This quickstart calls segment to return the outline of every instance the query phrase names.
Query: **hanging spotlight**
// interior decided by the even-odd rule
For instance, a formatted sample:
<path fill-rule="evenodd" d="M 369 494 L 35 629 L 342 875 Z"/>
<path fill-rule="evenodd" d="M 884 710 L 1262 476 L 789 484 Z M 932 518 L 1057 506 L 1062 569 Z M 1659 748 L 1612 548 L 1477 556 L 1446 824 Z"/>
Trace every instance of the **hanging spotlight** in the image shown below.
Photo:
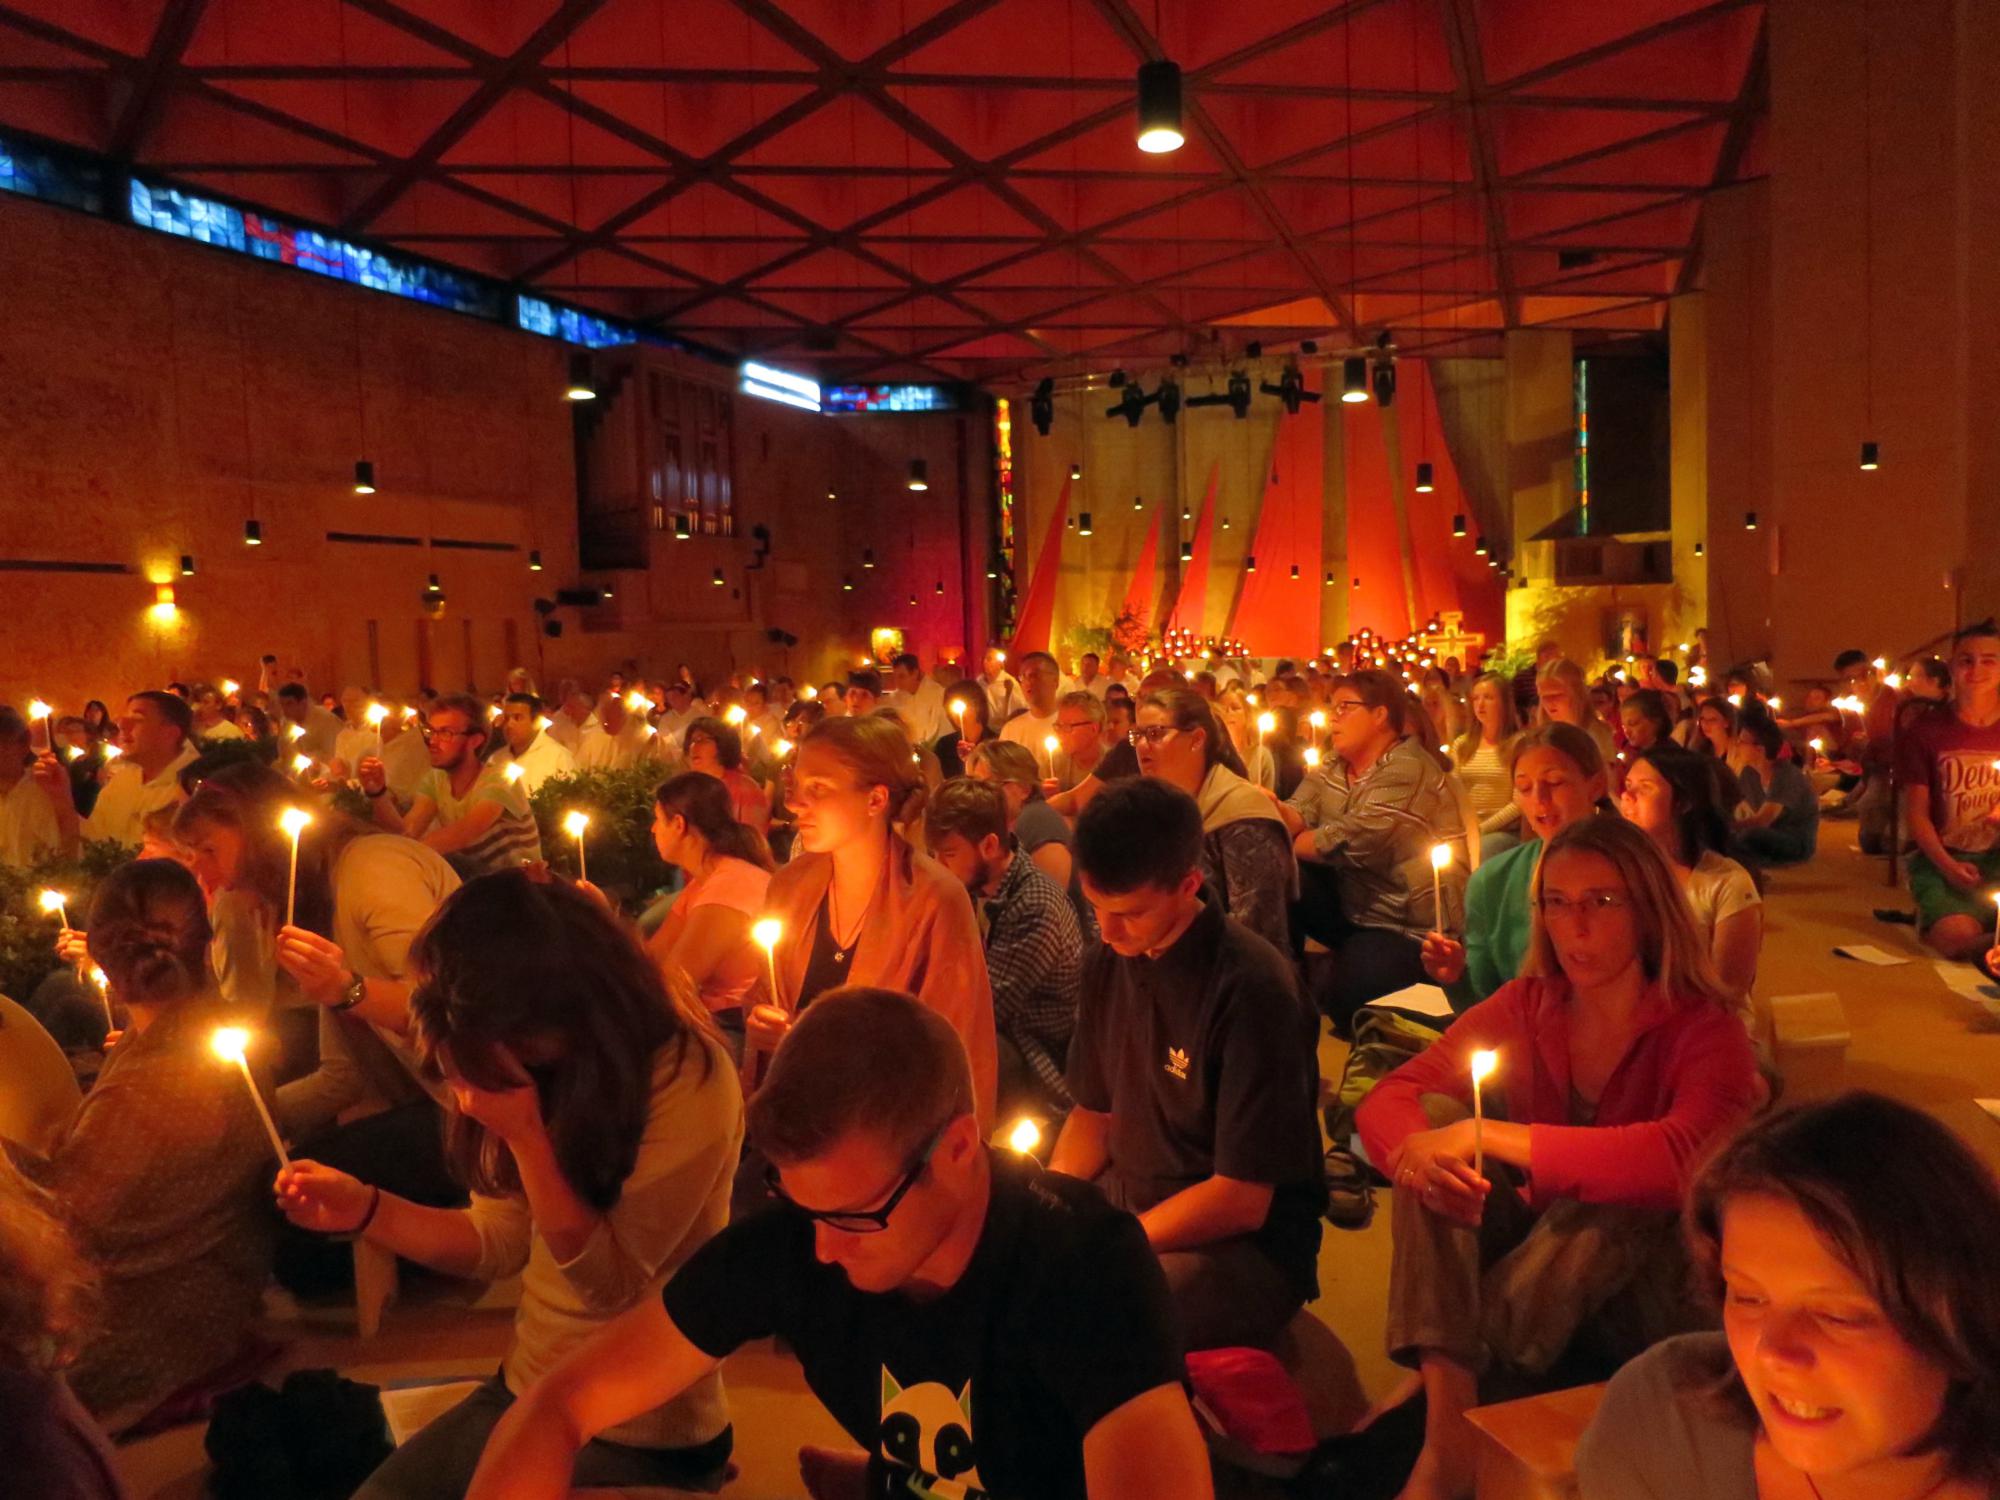
<path fill-rule="evenodd" d="M 1343 360 L 1343 372 L 1341 401 L 1348 404 L 1358 404 L 1369 400 L 1369 389 L 1367 361 L 1361 356 L 1349 356 Z"/>
<path fill-rule="evenodd" d="M 1087 537 L 1092 535 L 1092 513 L 1088 511 L 1079 512 L 1078 521 L 1078 528 L 1079 535 Z"/>
<path fill-rule="evenodd" d="M 872 549 L 864 549 L 862 563 L 864 570 L 873 570 L 875 567 L 875 559 Z"/>
<path fill-rule="evenodd" d="M 674 516 L 673 538 L 677 541 L 691 539 L 691 523 L 690 518 L 683 514 Z"/>
<path fill-rule="evenodd" d="M 1299 581 L 1301 576 L 1299 565 L 1295 563 L 1291 565 L 1289 577 L 1291 581 Z"/>
<path fill-rule="evenodd" d="M 1256 559 L 1254 554 L 1246 554 L 1245 561 L 1245 572 L 1252 573 L 1256 572 Z"/>
<path fill-rule="evenodd" d="M 1335 583 L 1335 575 L 1331 570 L 1327 570 L 1324 576 L 1324 585 L 1331 588 Z"/>
<path fill-rule="evenodd" d="M 989 580 L 993 580 L 999 577 L 998 565 L 994 561 L 989 561 L 986 567 L 986 571 L 985 575 Z"/>
<path fill-rule="evenodd" d="M 1187 541 L 1182 541 L 1180 545 L 1180 555 L 1182 562 L 1191 561 L 1193 551 L 1191 542 Z"/>
<path fill-rule="evenodd" d="M 1351 579 L 1351 587 L 1358 590 L 1361 586 L 1361 580 L 1357 575 Z"/>
<path fill-rule="evenodd" d="M 1415 492 L 1428 494 L 1434 492 L 1434 472 L 1431 462 L 1419 462 L 1416 469 Z"/>
<path fill-rule="evenodd" d="M 941 579 L 935 581 L 934 590 L 935 595 L 941 597 L 945 594 L 945 587 Z"/>
<path fill-rule="evenodd" d="M 851 574 L 843 574 L 842 590 L 850 592 L 854 590 L 854 585 Z"/>
<path fill-rule="evenodd" d="M 1122 389 L 1128 383 L 1128 373 L 1121 367 L 1112 370 L 1107 380 L 1108 388 L 1116 390 Z"/>
<path fill-rule="evenodd" d="M 908 607 L 913 608 L 917 607 L 917 600 L 916 596 L 913 592 L 909 594 L 907 601 Z"/>
<path fill-rule="evenodd" d="M 1143 501 L 1140 496 L 1135 495 L 1133 503 L 1133 511 L 1143 511 Z"/>
<path fill-rule="evenodd" d="M 1705 556 L 1705 547 L 1704 543 L 1700 541 L 1695 541 L 1693 549 L 1694 556 L 1699 557 Z"/>
<path fill-rule="evenodd" d="M 251 518 L 244 523 L 243 541 L 246 546 L 262 546 L 261 522 Z"/>
<path fill-rule="evenodd" d="M 1052 425 L 1054 412 L 1053 378 L 1044 378 L 1037 386 L 1030 399 L 1030 409 L 1031 421 L 1040 437 L 1048 437 Z"/>
<path fill-rule="evenodd" d="M 1180 519 L 1184 523 L 1192 521 L 1191 510 L 1184 504 Z"/>
<path fill-rule="evenodd" d="M 1264 394 L 1278 396 L 1288 415 L 1297 415 L 1302 402 L 1317 403 L 1321 398 L 1319 393 L 1304 390 L 1304 376 L 1295 361 L 1286 365 L 1277 384 L 1261 383 L 1259 388 Z"/>
<path fill-rule="evenodd" d="M 1137 73 L 1138 148 L 1149 154 L 1167 154 L 1179 149 L 1185 142 L 1182 127 L 1182 80 L 1180 66 L 1169 60 L 1161 59 L 1142 63 Z"/>
<path fill-rule="evenodd" d="M 1396 392 L 1396 378 L 1394 361 L 1386 356 L 1377 358 L 1373 365 L 1372 374 L 1373 393 L 1377 405 L 1385 408 L 1393 404 Z"/>
<path fill-rule="evenodd" d="M 1453 516 L 1452 536 L 1456 538 L 1464 538 L 1467 534 L 1467 520 L 1464 513 L 1458 513 Z"/>
<path fill-rule="evenodd" d="M 1130 428 L 1138 428 L 1147 406 L 1153 403 L 1157 396 L 1148 396 L 1138 384 L 1126 384 L 1123 370 L 1114 373 L 1113 384 L 1121 388 L 1120 400 L 1105 409 L 1106 417 L 1123 417 Z"/>
<path fill-rule="evenodd" d="M 1748 531 L 1755 531 L 1758 527 L 1757 511 L 1751 510 L 1745 512 L 1744 529 Z"/>
<path fill-rule="evenodd" d="M 826 492 L 826 497 L 828 501 L 833 501 L 837 499 L 837 491 L 830 486 Z"/>
<path fill-rule="evenodd" d="M 183 577 L 194 576 L 196 571 L 194 559 L 191 554 L 183 554 L 180 559 L 180 572 Z"/>
<path fill-rule="evenodd" d="M 1220 529 L 1226 531 L 1232 528 L 1229 516 L 1225 515 L 1221 518 L 1220 525 Z"/>
<path fill-rule="evenodd" d="M 1876 471 L 1879 467 L 1879 446 L 1877 441 L 1862 441 L 1859 467 L 1865 471 Z"/>
<path fill-rule="evenodd" d="M 1073 481 L 1078 481 L 1082 479 L 1083 475 L 1082 467 L 1079 462 L 1072 462 L 1069 472 L 1069 478 Z"/>
<path fill-rule="evenodd" d="M 358 495 L 369 495 L 377 492 L 374 470 L 372 461 L 363 459 L 356 462 L 354 470 L 353 492 Z"/>
<path fill-rule="evenodd" d="M 1175 424 L 1182 404 L 1182 392 L 1178 381 L 1163 380 L 1157 388 L 1152 399 L 1156 402 L 1163 421 L 1170 425 Z"/>
<path fill-rule="evenodd" d="M 537 572 L 544 570 L 539 550 L 531 550 L 528 562 L 528 569 Z"/>
<path fill-rule="evenodd" d="M 1477 538 L 1474 550 L 1475 556 L 1483 557 L 1488 555 L 1489 551 L 1486 538 L 1482 535 Z"/>
<path fill-rule="evenodd" d="M 920 458 L 913 458 L 910 463 L 907 487 L 911 492 L 924 492 L 928 490 L 927 471 L 927 460 Z"/>
<path fill-rule="evenodd" d="M 570 355 L 568 381 L 565 393 L 566 400 L 578 402 L 596 399 L 597 392 L 590 370 L 589 356 L 581 352 Z"/>
<path fill-rule="evenodd" d="M 725 583 L 724 571 L 718 566 L 713 569 L 712 576 L 712 585 L 716 587 L 723 587 Z"/>

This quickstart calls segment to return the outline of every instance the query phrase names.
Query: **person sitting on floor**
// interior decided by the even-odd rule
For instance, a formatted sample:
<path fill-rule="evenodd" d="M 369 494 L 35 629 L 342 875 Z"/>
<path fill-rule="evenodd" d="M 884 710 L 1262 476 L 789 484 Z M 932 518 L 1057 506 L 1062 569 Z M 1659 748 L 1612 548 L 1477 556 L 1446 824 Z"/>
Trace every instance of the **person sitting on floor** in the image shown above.
<path fill-rule="evenodd" d="M 930 856 L 964 883 L 979 910 L 992 993 L 999 1060 L 1000 1113 L 1005 1117 L 1023 1108 L 1044 1114 L 1066 1112 L 1070 1102 L 1062 1076 L 1076 1017 L 1084 939 L 1066 893 L 1021 851 L 1009 831 L 1007 803 L 999 787 L 969 778 L 955 778 L 939 787 L 926 808 L 925 835 Z"/>
<path fill-rule="evenodd" d="M 1480 820 L 1480 849 L 1482 860 L 1494 857 L 1519 843 L 1520 808 L 1515 804 L 1509 765 L 1514 740 L 1520 731 L 1509 682 L 1499 674 L 1490 672 L 1478 675 L 1467 692 L 1467 724 L 1462 735 L 1451 744 L 1450 754 L 1470 805 Z"/>
<path fill-rule="evenodd" d="M 1203 889 L 1201 812 L 1185 791 L 1149 776 L 1105 787 L 1078 820 L 1078 855 L 1085 891 L 1098 916 L 1104 942 L 1088 954 L 1066 1078 L 1075 1103 L 1050 1161 L 1054 1170 L 1097 1182 L 1111 1201 L 1136 1213 L 1161 1259 L 1187 1350 L 1271 1343 L 1301 1305 L 1317 1295 L 1317 1254 L 1326 1192 L 1318 1126 L 1317 1017 L 1299 996 L 1289 958 L 1226 912 L 1213 890 Z"/>
<path fill-rule="evenodd" d="M 2000 879 L 2000 773 L 1992 769 L 2000 757 L 2000 630 L 1988 621 L 1959 633 L 1950 663 L 1955 695 L 1949 706 L 1933 709 L 1903 730 L 1896 749 L 1896 777 L 1902 799 L 1903 820 L 1914 848 L 1908 859 L 1908 882 L 1923 939 L 1945 957 L 1970 962 L 1986 951 L 1993 928 L 1993 902 L 1987 891 Z"/>
<path fill-rule="evenodd" d="M 57 1204 L 20 1174 L 0 1148 L 0 1413 L 0 1469 L 11 1493 L 40 1500 L 124 1500 L 110 1444 L 69 1389 L 62 1370 L 88 1339 L 97 1282 L 64 1225 Z"/>
<path fill-rule="evenodd" d="M 565 885 L 512 870 L 475 879 L 446 901 L 413 950 L 412 1024 L 427 1068 L 442 1077 L 455 1103 L 447 1125 L 447 1155 L 473 1197 L 469 1209 L 428 1208 L 306 1158 L 277 1175 L 277 1203 L 290 1221 L 308 1231 L 354 1235 L 448 1274 L 488 1281 L 523 1275 L 513 1340 L 499 1374 L 407 1441 L 360 1488 L 355 1500 L 411 1500 L 464 1493 L 484 1442 L 511 1403 L 590 1335 L 635 1304 L 654 1302 L 664 1281 L 724 1225 L 743 1132 L 743 1102 L 730 1056 L 687 991 L 670 992 L 653 962 L 598 900 Z M 733 1443 L 721 1380 L 706 1374 L 659 1402 L 633 1408 L 585 1449 L 576 1470 L 581 1486 L 716 1486 Z"/>
<path fill-rule="evenodd" d="M 1140 775 L 1164 780 L 1195 798 L 1203 818 L 1202 875 L 1224 910 L 1281 951 L 1290 951 L 1289 908 L 1298 893 L 1298 875 L 1289 832 L 1272 799 L 1245 778 L 1240 760 L 1201 693 L 1185 686 L 1149 691 L 1140 704 L 1134 735 Z"/>
<path fill-rule="evenodd" d="M 1328 711 L 1332 760 L 1306 776 L 1288 802 L 1279 804 L 1301 865 L 1300 927 L 1332 953 L 1313 998 L 1343 1036 L 1360 1006 L 1425 979 L 1420 947 L 1425 933 L 1446 931 L 1449 909 L 1460 898 L 1467 863 L 1465 820 L 1437 759 L 1420 743 L 1405 715 L 1416 710 L 1400 682 L 1386 672 L 1368 670 L 1337 681 Z M 1447 878 L 1434 882 L 1430 851 L 1442 840 L 1454 848 Z M 1435 910 L 1434 889 L 1442 891 L 1448 910 Z"/>
<path fill-rule="evenodd" d="M 1797 864 L 1812 858 L 1816 848 L 1819 817 L 1818 799 L 1807 776 L 1795 762 L 1779 759 L 1784 743 L 1781 731 L 1763 710 L 1745 711 L 1741 717 L 1738 738 L 1740 766 L 1736 777 L 1742 792 L 1731 847 L 1741 857 L 1768 865 Z"/>
<path fill-rule="evenodd" d="M 1573 823 L 1594 817 L 1606 807 L 1606 769 L 1592 737 L 1573 724 L 1544 724 L 1524 732 L 1513 744 L 1512 777 L 1526 841 L 1481 864 L 1466 883 L 1463 943 L 1436 931 L 1423 938 L 1422 961 L 1429 978 L 1450 990 L 1454 1007 L 1461 1011 L 1492 994 L 1519 973 L 1528 950 L 1532 926 L 1531 885 L 1545 844 Z"/>
<path fill-rule="evenodd" d="M 1763 934 L 1762 896 L 1747 869 L 1726 854 L 1729 827 L 1721 807 L 1716 762 L 1669 745 L 1640 752 L 1630 760 L 1619 802 L 1622 815 L 1654 839 L 1676 872 L 1719 977 L 1745 1007 L 1755 978 Z"/>
<path fill-rule="evenodd" d="M 1753 1109 L 1755 1072 L 1749 1039 L 1698 935 L 1673 872 L 1647 834 L 1617 818 L 1588 818 L 1551 840 L 1533 881 L 1534 929 L 1524 975 L 1457 1020 L 1440 1040 L 1373 1088 L 1357 1114 L 1367 1154 L 1395 1184 L 1387 1343 L 1393 1360 L 1418 1369 L 1427 1402 L 1423 1448 L 1404 1500 L 1455 1500 L 1473 1493 L 1473 1432 L 1464 1415 L 1477 1401 L 1480 1376 L 1492 1366 L 1530 1377 L 1547 1373 L 1567 1351 L 1620 1361 L 1658 1338 L 1694 1325 L 1678 1298 L 1676 1209 L 1706 1149 L 1741 1125 Z M 1471 1065 L 1477 1052 L 1493 1053 L 1483 1128 L 1472 1113 Z"/>
<path fill-rule="evenodd" d="M 49 1155 L 22 1162 L 28 1176 L 52 1194 L 81 1249 L 97 1268 L 104 1289 L 100 1327 L 69 1374 L 84 1405 L 116 1435 L 178 1391 L 216 1373 L 240 1356 L 249 1340 L 272 1259 L 265 1194 L 272 1151 L 240 1076 L 211 1050 L 212 1035 L 220 1026 L 255 1026 L 263 1017 L 218 1002 L 207 962 L 211 933 L 200 886 L 186 868 L 168 860 L 137 860 L 105 877 L 92 900 L 87 935 L 89 959 L 108 976 L 110 996 L 129 1018 L 93 1086 Z"/>
<path fill-rule="evenodd" d="M 1993 1246 L 2000 1241 L 2000 1183 L 1963 1141 L 1925 1113 L 1877 1095 L 1856 1093 L 1760 1122 L 1725 1148 L 1704 1171 L 1687 1204 L 1687 1231 L 1724 1330 L 1668 1339 L 1631 1362 L 1613 1379 L 1576 1454 L 1582 1499 L 1750 1500 L 1760 1496 L 1840 1497 L 1844 1500 L 1980 1500 L 2000 1492 L 2000 1298 L 1992 1272 Z"/>
<path fill-rule="evenodd" d="M 1138 1225 L 1092 1190 L 983 1143 L 964 1047 L 944 1018 L 903 994 L 857 987 L 829 992 L 799 1019 L 749 1108 L 750 1140 L 769 1161 L 777 1206 L 731 1224 L 678 1271 L 659 1299 L 650 1297 L 542 1379 L 494 1429 L 469 1500 L 561 1500 L 581 1445 L 615 1423 L 669 1400 L 750 1340 L 779 1336 L 797 1353 L 809 1388 L 864 1452 L 802 1451 L 804 1487 L 813 1496 L 982 1494 L 996 1500 L 1211 1500 L 1209 1461 L 1189 1405 L 1161 1272 Z"/>

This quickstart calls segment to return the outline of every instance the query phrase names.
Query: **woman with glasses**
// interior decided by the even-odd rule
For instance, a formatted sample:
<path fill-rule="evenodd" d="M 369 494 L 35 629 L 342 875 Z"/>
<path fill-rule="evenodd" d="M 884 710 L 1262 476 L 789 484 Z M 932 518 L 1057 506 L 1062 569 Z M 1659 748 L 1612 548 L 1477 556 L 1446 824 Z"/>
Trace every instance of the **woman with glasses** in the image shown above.
<path fill-rule="evenodd" d="M 763 839 L 768 835 L 770 823 L 770 800 L 763 787 L 745 769 L 740 732 L 721 718 L 703 717 L 693 720 L 686 728 L 683 746 L 687 769 L 710 777 L 720 782 L 726 790 L 734 819 Z"/>
<path fill-rule="evenodd" d="M 1555 722 L 1526 731 L 1514 741 L 1511 766 L 1514 795 L 1527 841 L 1481 862 L 1466 885 L 1463 942 L 1434 931 L 1423 940 L 1422 963 L 1431 980 L 1450 989 L 1454 1006 L 1461 1010 L 1487 996 L 1518 973 L 1528 949 L 1532 914 L 1529 891 L 1544 845 L 1569 826 L 1606 810 L 1606 767 L 1593 738 L 1573 725 Z"/>
<path fill-rule="evenodd" d="M 1291 835 L 1271 796 L 1246 779 L 1240 759 L 1201 694 L 1187 687 L 1163 687 L 1150 692 L 1142 699 L 1133 733 L 1140 773 L 1162 779 L 1193 796 L 1201 810 L 1204 829 L 1202 868 L 1204 880 L 1225 911 L 1285 952 L 1290 952 L 1288 907 L 1299 889 Z"/>
<path fill-rule="evenodd" d="M 277 1204 L 295 1226 L 318 1233 L 353 1235 L 454 1276 L 488 1281 L 522 1275 L 513 1339 L 499 1374 L 410 1439 L 356 1492 L 356 1500 L 464 1494 L 489 1433 L 516 1398 L 572 1350 L 635 1304 L 657 1301 L 662 1284 L 724 1224 L 743 1133 L 743 1102 L 727 1052 L 684 991 L 670 990 L 636 940 L 600 902 L 570 886 L 511 870 L 472 881 L 448 900 L 414 946 L 411 1023 L 425 1067 L 450 1093 L 446 1155 L 471 1196 L 470 1208 L 429 1208 L 311 1159 L 299 1159 L 277 1176 Z M 582 1453 L 575 1479 L 580 1486 L 717 1487 L 733 1439 L 720 1379 L 708 1375 L 674 1398 L 606 1431 Z"/>
<path fill-rule="evenodd" d="M 781 924 L 773 959 L 777 993 L 746 1016 L 746 1050 L 767 1055 L 779 1047 L 796 1016 L 824 992 L 846 984 L 903 990 L 946 1017 L 963 1041 L 971 1062 L 981 1125 L 991 1128 L 997 1101 L 997 1053 L 989 982 L 979 928 L 963 883 L 897 833 L 895 822 L 922 792 L 920 767 L 902 730 L 888 720 L 865 716 L 826 719 L 810 731 L 797 752 L 787 799 L 796 819 L 796 853 L 768 884 L 767 913 Z"/>
<path fill-rule="evenodd" d="M 1463 1414 L 1478 1401 L 1481 1375 L 1543 1376 L 1566 1352 L 1619 1362 L 1665 1336 L 1699 1324 L 1684 1303 L 1676 1211 L 1705 1152 L 1750 1117 L 1756 1087 L 1751 1048 L 1669 865 L 1648 834 L 1616 818 L 1584 818 L 1553 837 L 1532 881 L 1533 932 L 1522 976 L 1458 1019 L 1439 1042 L 1375 1086 L 1357 1115 L 1368 1155 L 1395 1184 L 1388 1341 L 1392 1359 L 1418 1370 L 1426 1399 L 1425 1446 L 1404 1496 L 1463 1497 L 1473 1490 L 1473 1433 Z M 1485 1053 L 1493 1069 L 1475 1097 L 1473 1065 Z"/>

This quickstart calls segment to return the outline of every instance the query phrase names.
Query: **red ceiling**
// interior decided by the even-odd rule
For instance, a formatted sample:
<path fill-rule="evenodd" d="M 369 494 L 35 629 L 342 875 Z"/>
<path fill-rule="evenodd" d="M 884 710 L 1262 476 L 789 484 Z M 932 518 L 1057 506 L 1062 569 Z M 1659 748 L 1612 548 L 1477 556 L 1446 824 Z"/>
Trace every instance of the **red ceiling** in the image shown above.
<path fill-rule="evenodd" d="M 948 376 L 991 382 L 1313 337 L 1330 350 L 1391 330 L 1403 350 L 1489 354 L 1502 327 L 1568 327 L 1598 338 L 1657 328 L 1663 302 L 1695 272 L 1703 195 L 1757 169 L 1764 75 L 1762 0 L 810 0 L 0 0 L 0 123 L 112 154 L 195 186 L 733 348 L 847 377 Z M 1132 78 L 1139 61 L 1170 56 L 1187 72 L 1187 145 L 1151 158 L 1134 145 Z"/>

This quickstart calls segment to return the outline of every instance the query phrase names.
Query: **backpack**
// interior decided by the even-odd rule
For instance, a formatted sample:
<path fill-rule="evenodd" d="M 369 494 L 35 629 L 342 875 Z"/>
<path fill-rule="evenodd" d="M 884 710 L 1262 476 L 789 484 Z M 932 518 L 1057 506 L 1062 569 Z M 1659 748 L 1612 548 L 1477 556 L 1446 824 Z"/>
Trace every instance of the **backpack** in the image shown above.
<path fill-rule="evenodd" d="M 1352 1043 L 1335 1091 L 1325 1110 L 1324 1120 L 1328 1142 L 1333 1148 L 1358 1152 L 1354 1121 L 1361 1103 L 1376 1084 L 1414 1056 L 1427 1049 L 1444 1034 L 1434 1019 L 1378 1004 L 1368 1004 L 1356 1011 L 1351 1027 Z"/>

